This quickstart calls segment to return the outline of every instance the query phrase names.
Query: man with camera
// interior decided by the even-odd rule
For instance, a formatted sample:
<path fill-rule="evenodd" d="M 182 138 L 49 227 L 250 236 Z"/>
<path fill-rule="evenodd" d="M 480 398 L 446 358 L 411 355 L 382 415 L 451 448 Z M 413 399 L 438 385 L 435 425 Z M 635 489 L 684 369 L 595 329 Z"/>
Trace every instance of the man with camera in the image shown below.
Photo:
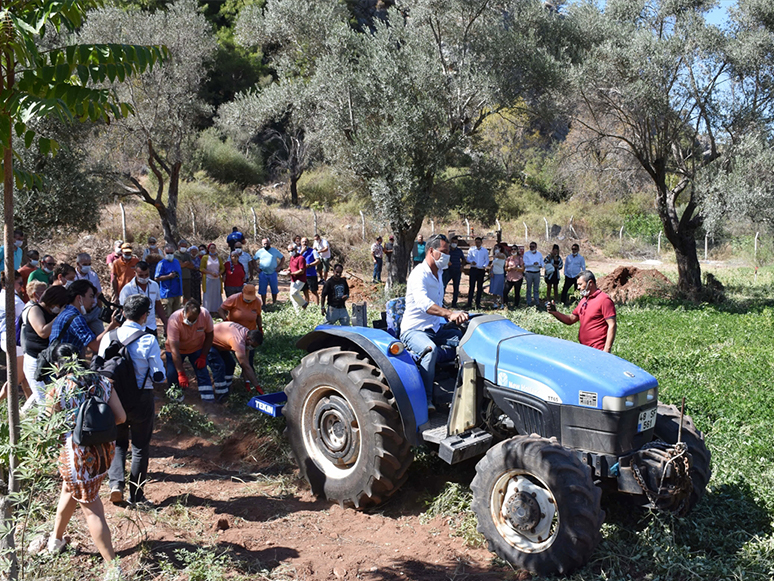
<path fill-rule="evenodd" d="M 85 317 L 96 306 L 96 288 L 87 280 L 76 280 L 68 287 L 70 302 L 57 316 L 53 323 L 49 339 L 50 343 L 57 340 L 61 343 L 68 343 L 73 345 L 75 350 L 83 356 L 86 346 L 95 353 L 99 350 L 100 341 L 105 334 L 120 326 L 114 315 L 106 330 L 99 335 L 95 334 L 89 327 Z"/>
<path fill-rule="evenodd" d="M 128 419 L 117 426 L 118 432 L 116 440 L 115 455 L 108 471 L 111 489 L 110 500 L 116 504 L 122 502 L 125 485 L 125 463 L 130 439 L 132 448 L 132 458 L 129 483 L 129 504 L 152 506 L 145 498 L 143 488 L 147 475 L 150 448 L 155 412 L 153 384 L 166 381 L 165 368 L 158 342 L 147 330 L 153 302 L 145 294 L 131 294 L 123 300 L 123 311 L 126 321 L 114 332 L 103 335 L 98 354 L 104 358 L 112 341 L 119 341 L 125 346 L 126 355 L 131 361 L 135 377 L 130 390 L 119 394 Z"/>
<path fill-rule="evenodd" d="M 167 316 L 162 305 L 159 284 L 150 279 L 150 265 L 144 261 L 140 261 L 135 267 L 135 276 L 121 291 L 119 300 L 121 305 L 125 306 L 127 299 L 132 296 L 137 295 L 142 295 L 147 297 L 150 302 L 150 310 L 147 319 L 146 326 L 146 330 L 155 337 L 158 337 L 156 315 L 160 318 L 165 330 L 167 323 Z"/>

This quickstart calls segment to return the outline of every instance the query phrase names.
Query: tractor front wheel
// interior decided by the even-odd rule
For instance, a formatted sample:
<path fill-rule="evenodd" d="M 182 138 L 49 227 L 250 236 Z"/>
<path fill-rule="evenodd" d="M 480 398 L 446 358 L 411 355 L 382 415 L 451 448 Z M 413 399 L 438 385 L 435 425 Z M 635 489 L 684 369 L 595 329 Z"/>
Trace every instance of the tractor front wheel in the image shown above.
<path fill-rule="evenodd" d="M 340 503 L 361 508 L 381 503 L 394 493 L 406 479 L 406 472 L 412 460 L 412 451 L 404 436 L 401 421 L 391 392 L 382 372 L 360 354 L 333 346 L 307 355 L 292 373 L 293 380 L 285 389 L 288 400 L 283 412 L 287 422 L 286 432 L 302 475 L 308 480 L 314 493 Z"/>
<path fill-rule="evenodd" d="M 589 467 L 585 465 L 569 450 L 563 447 L 554 439 L 549 440 L 534 435 L 513 437 L 491 448 L 476 467 L 476 475 L 471 485 L 473 493 L 473 509 L 478 519 L 478 529 L 489 541 L 489 549 L 515 566 L 540 575 L 565 574 L 581 566 L 589 559 L 601 536 L 600 528 L 605 516 L 600 506 L 601 491 L 593 483 Z"/>

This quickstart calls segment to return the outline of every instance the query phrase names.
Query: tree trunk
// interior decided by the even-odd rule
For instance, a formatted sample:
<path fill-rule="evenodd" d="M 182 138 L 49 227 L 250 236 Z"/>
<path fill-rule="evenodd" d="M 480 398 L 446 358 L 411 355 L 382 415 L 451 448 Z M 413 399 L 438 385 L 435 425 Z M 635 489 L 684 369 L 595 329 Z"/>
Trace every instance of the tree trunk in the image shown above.
<path fill-rule="evenodd" d="M 291 204 L 293 207 L 297 207 L 299 203 L 297 185 L 300 175 L 295 175 L 297 174 L 291 172 L 289 178 L 290 184 Z"/>
<path fill-rule="evenodd" d="M 696 299 L 702 288 L 701 273 L 701 269 L 697 253 L 696 242 L 692 232 L 690 235 L 685 235 L 678 232 L 678 243 L 675 247 L 676 260 L 678 269 L 678 290 L 691 299 Z"/>
<path fill-rule="evenodd" d="M 9 437 L 11 448 L 8 477 L 8 494 L 17 493 L 19 489 L 16 473 L 18 462 L 16 451 L 19 439 L 19 425 L 18 376 L 16 353 L 16 342 L 14 252 L 13 155 L 11 134 L 8 142 L 3 146 L 4 152 L 3 160 L 4 168 L 4 209 L 5 229 L 4 233 L 6 290 L 5 302 L 6 342 L 4 347 L 7 360 L 7 390 Z M 18 575 L 18 566 L 15 548 L 15 529 L 12 508 L 7 497 L 1 500 L 2 514 L 7 532 L 2 539 L 2 547 L 9 561 L 7 579 L 16 579 Z M 4 87 L 13 86 L 13 69 L 10 69 Z"/>
<path fill-rule="evenodd" d="M 395 241 L 393 257 L 391 264 L 392 272 L 392 280 L 398 284 L 406 284 L 408 274 L 412 264 L 411 253 L 417 235 L 421 227 L 422 221 L 421 219 L 405 229 L 394 229 Z"/>

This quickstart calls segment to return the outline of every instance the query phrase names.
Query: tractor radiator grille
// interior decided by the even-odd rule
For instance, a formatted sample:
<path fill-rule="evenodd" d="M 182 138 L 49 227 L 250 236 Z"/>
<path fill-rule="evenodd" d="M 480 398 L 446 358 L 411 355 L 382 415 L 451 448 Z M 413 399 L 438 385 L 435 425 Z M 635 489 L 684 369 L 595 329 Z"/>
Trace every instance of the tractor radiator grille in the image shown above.
<path fill-rule="evenodd" d="M 509 403 L 520 420 L 521 426 L 517 426 L 521 433 L 530 434 L 535 433 L 545 437 L 545 429 L 543 415 L 541 411 L 523 403 L 513 401 L 509 401 Z"/>

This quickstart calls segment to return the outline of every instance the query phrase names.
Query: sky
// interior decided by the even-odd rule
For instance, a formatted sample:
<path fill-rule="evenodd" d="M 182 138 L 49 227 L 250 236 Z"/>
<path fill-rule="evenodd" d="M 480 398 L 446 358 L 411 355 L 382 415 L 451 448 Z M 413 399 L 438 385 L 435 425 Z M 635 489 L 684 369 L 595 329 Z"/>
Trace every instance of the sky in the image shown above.
<path fill-rule="evenodd" d="M 711 11 L 707 16 L 708 22 L 717 26 L 723 26 L 727 20 L 727 9 L 735 4 L 737 0 L 718 0 L 718 7 Z"/>

